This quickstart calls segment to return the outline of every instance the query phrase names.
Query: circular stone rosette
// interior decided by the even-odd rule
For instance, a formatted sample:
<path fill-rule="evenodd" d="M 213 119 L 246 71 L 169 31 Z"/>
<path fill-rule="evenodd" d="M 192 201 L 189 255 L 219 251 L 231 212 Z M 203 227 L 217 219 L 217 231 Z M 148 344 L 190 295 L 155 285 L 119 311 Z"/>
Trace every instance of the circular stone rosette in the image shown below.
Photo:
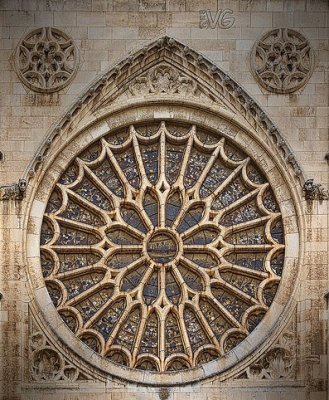
<path fill-rule="evenodd" d="M 49 27 L 42 27 L 34 30 L 28 34 L 21 40 L 16 49 L 15 62 L 16 70 L 20 78 L 25 85 L 34 91 L 48 93 L 60 90 L 66 86 L 76 74 L 79 60 L 78 51 L 72 39 L 69 35 L 55 28 Z"/>
<path fill-rule="evenodd" d="M 257 81 L 265 88 L 269 91 L 282 94 L 294 92 L 306 84 L 312 73 L 314 60 L 313 52 L 307 39 L 300 33 L 291 29 L 285 28 L 279 28 L 268 32 L 262 36 L 260 40 L 255 43 L 251 55 L 251 70 Z"/>
<path fill-rule="evenodd" d="M 194 125 L 163 122 L 157 124 L 137 125 L 117 130 L 96 141 L 74 159 L 57 181 L 46 206 L 41 231 L 41 266 L 48 293 L 59 314 L 73 334 L 101 356 L 118 364 L 135 369 L 162 372 L 190 369 L 221 358 L 246 339 L 267 313 L 276 295 L 283 269 L 285 246 L 281 212 L 267 179 L 248 156 L 223 137 Z"/>

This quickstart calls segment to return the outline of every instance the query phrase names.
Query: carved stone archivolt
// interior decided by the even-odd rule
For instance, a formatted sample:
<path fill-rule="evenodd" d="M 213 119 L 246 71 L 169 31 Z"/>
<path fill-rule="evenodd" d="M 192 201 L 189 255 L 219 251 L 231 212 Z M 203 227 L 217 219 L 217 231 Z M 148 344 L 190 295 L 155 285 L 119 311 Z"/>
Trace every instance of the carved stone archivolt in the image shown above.
<path fill-rule="evenodd" d="M 47 93 L 61 90 L 71 81 L 77 71 L 79 58 L 77 48 L 69 35 L 58 29 L 50 27 L 43 27 L 34 30 L 26 35 L 20 42 L 17 47 L 15 57 L 15 66 L 18 74 L 23 83 L 33 91 Z"/>
<path fill-rule="evenodd" d="M 251 69 L 258 82 L 269 91 L 277 93 L 290 93 L 296 91 L 306 84 L 312 73 L 313 67 L 313 52 L 307 39 L 300 33 L 291 29 L 285 28 L 279 28 L 268 32 L 254 45 L 251 56 Z"/>
<path fill-rule="evenodd" d="M 90 146 L 77 157 L 59 179 L 48 201 L 41 231 L 41 266 L 49 294 L 62 319 L 76 336 L 94 351 L 116 363 L 138 369 L 162 372 L 189 369 L 221 357 L 242 342 L 261 322 L 271 305 L 280 283 L 284 260 L 284 234 L 280 209 L 269 184 L 254 162 L 228 140 L 195 126 L 163 122 L 158 125 L 137 125 L 114 132 Z M 43 360 L 51 359 L 58 366 L 58 360 L 49 353 Z"/>
<path fill-rule="evenodd" d="M 44 161 L 44 156 L 60 135 L 69 134 L 79 119 L 79 115 L 91 107 L 96 110 L 101 107 L 105 108 L 118 99 L 124 102 L 130 97 L 172 94 L 178 98 L 197 98 L 203 104 L 216 103 L 242 117 L 258 132 L 264 131 L 279 150 L 287 164 L 291 166 L 294 173 L 300 180 L 302 176 L 302 170 L 291 150 L 283 138 L 278 129 L 263 111 L 237 83 L 215 65 L 192 49 L 172 38 L 163 37 L 132 54 L 107 72 L 100 78 L 92 84 L 57 124 L 39 149 L 38 154 L 31 163 L 27 175 L 28 180 L 33 177 Z M 158 67 L 154 67 L 154 59 L 159 60 Z"/>
<path fill-rule="evenodd" d="M 73 382 L 81 380 L 90 380 L 91 378 L 81 371 L 64 357 L 50 342 L 42 330 L 30 314 L 29 321 L 29 364 L 30 380 L 33 382 L 55 382 L 60 381 Z"/>

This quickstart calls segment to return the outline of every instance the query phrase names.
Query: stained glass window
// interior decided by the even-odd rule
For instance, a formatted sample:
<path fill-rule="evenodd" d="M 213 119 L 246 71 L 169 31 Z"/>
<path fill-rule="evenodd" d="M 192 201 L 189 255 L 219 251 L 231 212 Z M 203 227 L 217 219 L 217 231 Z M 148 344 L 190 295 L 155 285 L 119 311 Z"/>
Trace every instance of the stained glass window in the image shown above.
<path fill-rule="evenodd" d="M 73 160 L 58 180 L 49 198 L 41 230 L 41 268 L 50 297 L 64 322 L 75 335 L 95 352 L 117 364 L 137 369 L 162 372 L 189 369 L 224 356 L 247 337 L 261 322 L 274 299 L 279 286 L 284 264 L 284 228 L 279 206 L 265 175 L 250 158 L 227 139 L 194 126 L 162 122 L 159 126 L 155 124 L 137 126 L 112 133 L 92 144 Z"/>

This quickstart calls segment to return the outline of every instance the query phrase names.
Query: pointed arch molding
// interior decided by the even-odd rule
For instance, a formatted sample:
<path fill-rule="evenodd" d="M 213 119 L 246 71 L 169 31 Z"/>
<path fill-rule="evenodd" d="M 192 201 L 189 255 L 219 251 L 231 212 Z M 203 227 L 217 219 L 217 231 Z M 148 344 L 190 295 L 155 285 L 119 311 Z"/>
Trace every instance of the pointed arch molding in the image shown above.
<path fill-rule="evenodd" d="M 172 38 L 164 37 L 135 53 L 99 78 L 68 112 L 51 132 L 27 171 L 27 175 L 31 180 L 26 196 L 27 208 L 25 224 L 26 232 L 26 260 L 29 276 L 29 288 L 33 305 L 53 333 L 67 348 L 72 350 L 72 356 L 86 361 L 91 365 L 89 375 L 95 368 L 105 374 L 146 385 L 181 385 L 220 375 L 220 379 L 237 374 L 271 345 L 276 339 L 284 324 L 288 321 L 296 303 L 300 268 L 303 251 L 303 241 L 299 233 L 304 231 L 302 215 L 299 182 L 302 172 L 289 148 L 266 114 L 261 109 L 234 81 L 203 57 Z M 257 164 L 272 186 L 275 197 L 280 205 L 285 237 L 285 249 L 284 272 L 274 301 L 261 322 L 241 343 L 221 357 L 202 365 L 178 373 L 146 371 L 120 366 L 101 356 L 74 336 L 60 317 L 47 291 L 41 269 L 40 254 L 40 237 L 42 221 L 48 200 L 56 182 L 70 164 L 71 160 L 92 143 L 121 128 L 137 124 L 149 124 L 155 121 L 164 124 L 171 121 L 184 125 L 197 126 L 215 134 L 219 132 L 221 136 L 242 150 Z"/>
<path fill-rule="evenodd" d="M 54 127 L 52 127 L 26 171 L 25 176 L 28 180 L 34 177 L 39 167 L 46 159 L 51 147 L 56 145 L 59 137 L 73 137 L 78 128 L 82 128 L 83 117 L 92 113 L 96 120 L 101 109 L 107 108 L 126 91 L 133 91 L 132 85 L 140 77 L 148 79 L 143 73 L 158 64 L 165 63 L 174 66 L 198 86 L 195 90 L 183 92 L 174 98 L 192 98 L 205 101 L 209 106 L 228 112 L 227 118 L 239 121 L 258 133 L 261 140 L 265 140 L 274 147 L 282 162 L 286 163 L 296 178 L 304 183 L 303 171 L 296 159 L 292 150 L 270 118 L 236 81 L 205 57 L 189 47 L 170 37 L 163 37 L 127 57 L 94 81 L 89 87 L 67 111 Z M 135 90 L 135 99 L 146 97 L 154 98 L 157 94 L 144 90 L 139 92 Z M 93 120 L 86 118 L 85 126 Z"/>

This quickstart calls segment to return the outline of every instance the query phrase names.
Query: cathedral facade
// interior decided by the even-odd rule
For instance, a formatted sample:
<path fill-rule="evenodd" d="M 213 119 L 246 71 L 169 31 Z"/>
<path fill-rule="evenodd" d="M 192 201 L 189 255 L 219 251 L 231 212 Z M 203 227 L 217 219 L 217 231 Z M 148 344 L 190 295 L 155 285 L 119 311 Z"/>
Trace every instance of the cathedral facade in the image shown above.
<path fill-rule="evenodd" d="M 1 36 L 0 229 L 0 398 L 11 400 L 123 400 L 128 399 L 197 400 L 328 400 L 328 237 L 329 135 L 328 128 L 329 6 L 327 0 L 1 0 L 0 5 Z"/>

